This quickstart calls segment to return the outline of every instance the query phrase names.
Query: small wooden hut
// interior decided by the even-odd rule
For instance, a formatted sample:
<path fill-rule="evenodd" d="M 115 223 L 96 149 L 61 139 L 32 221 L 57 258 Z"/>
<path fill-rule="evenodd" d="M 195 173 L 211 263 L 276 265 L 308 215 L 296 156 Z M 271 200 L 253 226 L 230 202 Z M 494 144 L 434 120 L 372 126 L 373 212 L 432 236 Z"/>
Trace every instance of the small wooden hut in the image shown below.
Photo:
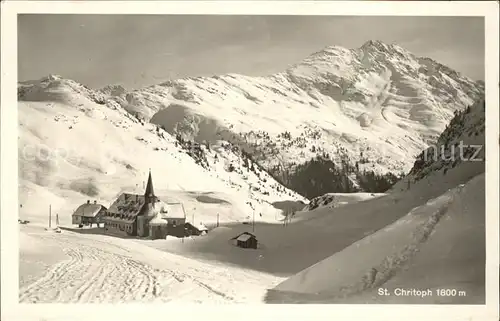
<path fill-rule="evenodd" d="M 234 238 L 236 241 L 236 246 L 243 248 L 246 248 L 257 249 L 258 243 L 256 236 L 248 232 L 245 232 L 241 234 Z"/>

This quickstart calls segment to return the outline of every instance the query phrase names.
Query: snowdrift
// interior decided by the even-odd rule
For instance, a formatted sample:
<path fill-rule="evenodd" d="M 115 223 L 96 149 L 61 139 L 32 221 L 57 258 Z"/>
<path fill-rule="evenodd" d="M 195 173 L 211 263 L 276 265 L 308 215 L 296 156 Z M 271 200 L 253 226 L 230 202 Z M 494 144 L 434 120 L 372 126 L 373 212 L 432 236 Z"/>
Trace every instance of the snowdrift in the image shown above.
<path fill-rule="evenodd" d="M 268 292 L 265 302 L 272 303 L 417 303 L 425 304 L 450 303 L 485 304 L 485 186 L 484 173 L 474 178 L 466 184 L 457 187 L 413 210 L 396 222 L 357 242 L 328 258 L 296 274 Z M 431 291 L 432 295 L 422 296 L 406 296 L 398 295 L 398 289 Z M 438 296 L 437 289 L 455 289 L 455 296 Z M 386 289 L 389 295 L 382 295 L 379 289 Z"/>

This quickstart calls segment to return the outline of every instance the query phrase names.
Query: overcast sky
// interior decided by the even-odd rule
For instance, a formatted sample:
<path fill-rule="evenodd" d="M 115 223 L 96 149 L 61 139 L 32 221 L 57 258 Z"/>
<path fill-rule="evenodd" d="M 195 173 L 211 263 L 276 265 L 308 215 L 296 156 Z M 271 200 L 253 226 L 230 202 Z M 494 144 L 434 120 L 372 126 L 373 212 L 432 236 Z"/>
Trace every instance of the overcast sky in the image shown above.
<path fill-rule="evenodd" d="M 18 34 L 19 80 L 38 79 L 51 73 L 58 74 L 96 88 L 109 84 L 120 84 L 131 89 L 161 82 L 168 79 L 190 76 L 202 76 L 229 73 L 239 73 L 249 75 L 265 75 L 280 71 L 328 45 L 338 45 L 350 48 L 358 47 L 368 40 L 379 40 L 389 43 L 397 43 L 417 55 L 430 57 L 455 69 L 476 80 L 484 80 L 484 20 L 480 17 L 375 17 L 277 16 L 208 16 L 50 15 L 20 15 L 18 19 Z"/>

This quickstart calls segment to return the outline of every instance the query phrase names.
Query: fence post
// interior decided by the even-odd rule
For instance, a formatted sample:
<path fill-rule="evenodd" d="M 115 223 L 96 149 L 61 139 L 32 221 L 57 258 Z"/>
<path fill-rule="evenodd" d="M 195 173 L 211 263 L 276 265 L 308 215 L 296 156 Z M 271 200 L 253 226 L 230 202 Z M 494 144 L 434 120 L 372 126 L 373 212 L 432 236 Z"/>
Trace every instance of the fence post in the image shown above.
<path fill-rule="evenodd" d="M 49 228 L 51 228 L 51 205 L 49 205 Z"/>

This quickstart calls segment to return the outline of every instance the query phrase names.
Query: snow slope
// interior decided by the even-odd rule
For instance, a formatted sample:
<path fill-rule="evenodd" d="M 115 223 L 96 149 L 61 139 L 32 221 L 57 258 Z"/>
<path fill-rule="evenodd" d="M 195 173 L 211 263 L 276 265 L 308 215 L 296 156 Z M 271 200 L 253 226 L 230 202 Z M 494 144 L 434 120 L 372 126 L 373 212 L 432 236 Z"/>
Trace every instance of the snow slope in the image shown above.
<path fill-rule="evenodd" d="M 304 200 L 301 196 L 283 187 L 258 166 L 248 166 L 249 161 L 244 159 L 238 149 L 226 142 L 220 141 L 209 146 L 181 143 L 167 133 L 153 125 L 141 122 L 110 100 L 102 100 L 99 94 L 73 81 L 52 76 L 40 81 L 20 86 L 21 98 L 18 105 L 19 113 L 19 140 L 20 218 L 46 224 L 50 205 L 54 216 L 58 214 L 62 225 L 70 223 L 72 212 L 88 199 L 94 199 L 108 207 L 122 191 L 142 193 L 148 169 L 152 170 L 156 194 L 160 196 L 186 203 L 188 219 L 195 212 L 203 213 L 195 218 L 205 223 L 216 223 L 218 210 L 220 222 L 243 221 L 255 208 L 259 220 L 275 222 L 276 212 L 282 212 L 273 206 L 273 202 L 285 200 Z"/>
<path fill-rule="evenodd" d="M 392 190 L 397 190 L 405 187 L 410 181 L 410 185 L 422 179 L 438 180 L 440 176 L 446 176 L 449 170 L 459 166 L 475 166 L 484 167 L 485 153 L 485 100 L 479 100 L 468 108 L 462 111 L 456 113 L 454 117 L 447 126 L 434 145 L 421 152 L 416 159 L 413 167 L 407 176 L 392 187 Z"/>
<path fill-rule="evenodd" d="M 443 130 L 455 111 L 463 109 L 485 94 L 483 84 L 472 80 L 428 58 L 417 57 L 399 46 L 385 44 L 379 41 L 370 41 L 359 48 L 350 50 L 333 45 L 313 54 L 281 73 L 263 77 L 249 77 L 235 74 L 170 80 L 165 83 L 110 97 L 132 113 L 162 126 L 170 133 L 177 132 L 197 141 L 213 141 L 223 138 L 244 148 L 265 167 L 283 166 L 292 167 L 325 152 L 329 153 L 338 162 L 341 156 L 348 158 L 353 165 L 358 161 L 361 168 L 383 173 L 390 171 L 397 174 L 410 169 L 416 155 L 434 141 Z"/>
<path fill-rule="evenodd" d="M 425 304 L 450 303 L 485 304 L 485 188 L 484 173 L 477 176 L 467 183 L 451 190 L 441 196 L 415 208 L 402 218 L 383 229 L 353 244 L 342 251 L 306 269 L 283 282 L 268 293 L 267 302 L 296 303 L 415 303 Z M 422 296 L 406 296 L 398 295 L 397 289 L 432 291 L 432 295 Z M 438 296 L 436 289 L 453 289 L 457 291 L 456 296 Z M 380 288 L 387 289 L 389 295 L 382 295 L 378 292 Z M 459 295 L 460 291 L 465 291 L 465 295 Z"/>
<path fill-rule="evenodd" d="M 388 194 L 399 202 L 408 202 L 408 195 L 418 200 L 407 214 L 384 228 L 352 244 L 341 251 L 299 272 L 268 292 L 266 302 L 297 303 L 371 303 L 375 302 L 396 303 L 452 303 L 485 304 L 485 183 L 484 179 L 485 111 L 484 102 L 480 101 L 467 109 L 457 114 L 437 140 L 447 158 L 428 158 L 422 153 L 407 177 L 394 186 Z M 398 289 L 430 290 L 433 295 L 421 296 L 398 296 Z M 460 142 L 467 146 L 480 146 L 477 157 L 464 151 L 460 156 L 460 151 L 454 149 Z M 456 296 L 438 296 L 436 289 L 456 289 Z M 368 206 L 374 206 L 371 201 L 360 203 Z M 386 210 L 393 211 L 399 206 L 395 205 Z M 384 295 L 385 288 L 390 295 Z M 346 206 L 352 211 L 354 206 Z"/>

